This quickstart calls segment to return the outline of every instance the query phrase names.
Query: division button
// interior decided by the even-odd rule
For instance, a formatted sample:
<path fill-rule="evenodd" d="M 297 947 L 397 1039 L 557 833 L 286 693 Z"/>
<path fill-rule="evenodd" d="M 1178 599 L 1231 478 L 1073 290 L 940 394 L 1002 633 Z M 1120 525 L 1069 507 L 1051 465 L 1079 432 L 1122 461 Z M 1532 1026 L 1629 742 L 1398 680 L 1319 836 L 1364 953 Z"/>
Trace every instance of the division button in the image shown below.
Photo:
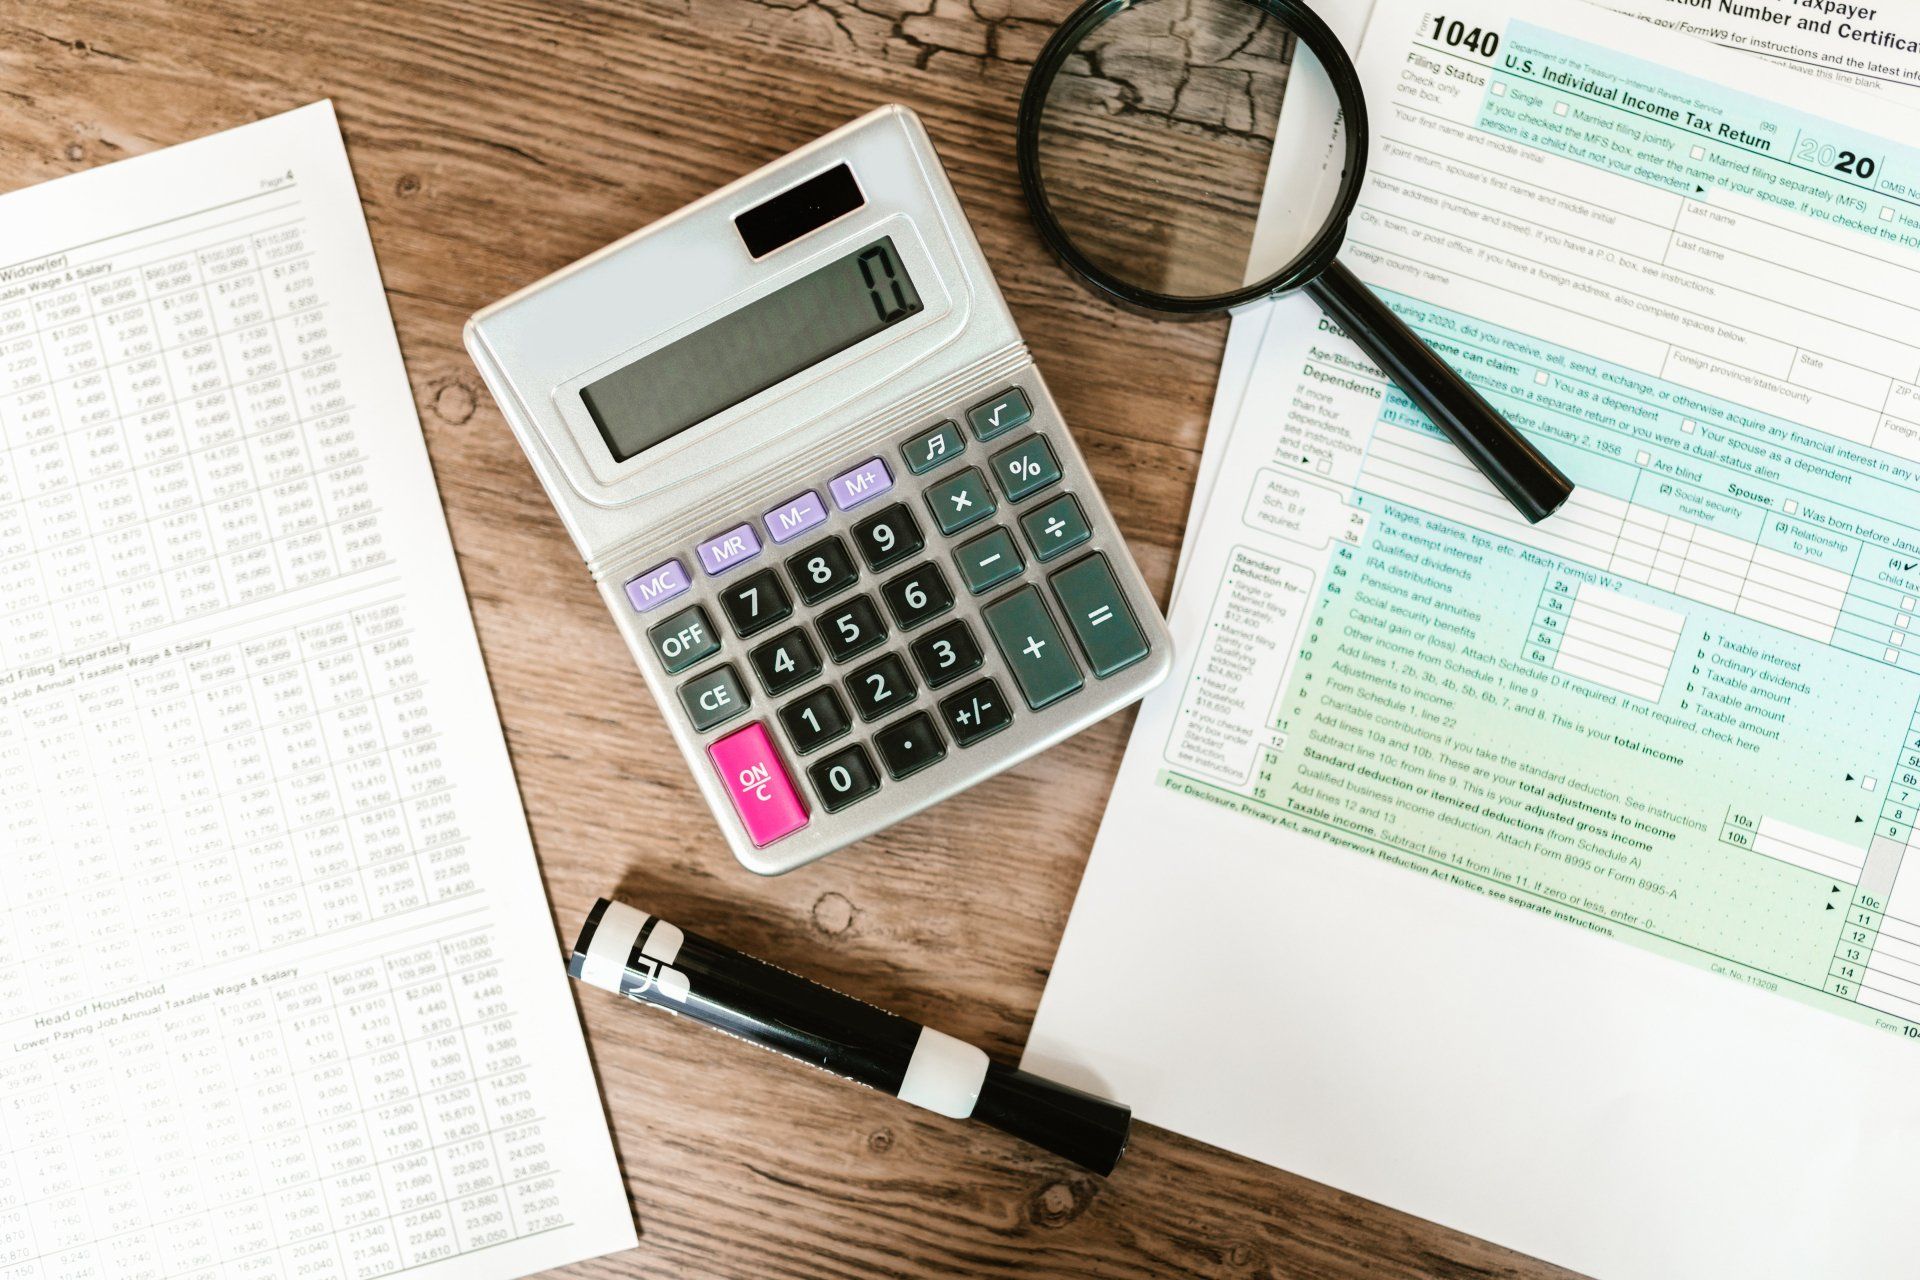
<path fill-rule="evenodd" d="M 974 406 L 967 413 L 968 422 L 976 438 L 984 442 L 1027 423 L 1032 417 L 1031 407 L 1023 391 L 1016 387 L 1009 389 L 994 399 Z"/>
<path fill-rule="evenodd" d="M 965 450 L 965 440 L 955 423 L 948 420 L 907 442 L 901 450 L 910 471 L 915 474 L 923 474 L 960 455 Z"/>
<path fill-rule="evenodd" d="M 760 848 L 807 825 L 806 807 L 791 782 L 762 723 L 755 722 L 710 745 L 709 756 L 751 841 Z"/>
<path fill-rule="evenodd" d="M 929 687 L 937 688 L 976 670 L 983 663 L 983 654 L 965 621 L 956 619 L 919 638 L 909 647 L 915 662 Z"/>
<path fill-rule="evenodd" d="M 1018 575 L 1024 568 L 1024 562 L 1018 549 L 1005 529 L 997 528 L 954 551 L 955 562 L 970 593 L 978 595 Z"/>
<path fill-rule="evenodd" d="M 837 507 L 844 511 L 879 496 L 892 488 L 893 482 L 889 469 L 881 458 L 874 457 L 829 481 L 829 490 Z"/>
<path fill-rule="evenodd" d="M 996 506 L 984 476 L 978 468 L 970 467 L 952 477 L 928 488 L 924 495 L 934 519 L 944 534 L 951 535 L 993 514 Z"/>
<path fill-rule="evenodd" d="M 1040 435 L 1034 435 L 992 456 L 991 465 L 999 483 L 1008 500 L 1016 503 L 1059 480 L 1061 476 L 1060 468 L 1048 442 Z"/>
<path fill-rule="evenodd" d="M 1081 689 L 1084 679 L 1049 611 L 1035 588 L 1027 585 L 990 604 L 983 612 L 984 620 L 1030 708 L 1038 710 Z"/>
<path fill-rule="evenodd" d="M 1150 649 L 1104 555 L 1095 553 L 1051 575 L 1052 588 L 1096 676 L 1104 679 L 1144 658 Z"/>
<path fill-rule="evenodd" d="M 1011 710 L 996 683 L 990 677 L 976 682 L 940 702 L 941 717 L 957 745 L 963 748 L 968 747 L 1006 727 L 1012 720 Z"/>
<path fill-rule="evenodd" d="M 647 612 L 684 593 L 691 585 L 684 565 L 676 559 L 658 565 L 626 583 L 625 589 L 629 599 L 636 611 Z"/>
<path fill-rule="evenodd" d="M 723 665 L 687 681 L 679 690 L 680 697 L 697 731 L 704 732 L 742 712 L 747 708 L 748 701 L 732 665 Z"/>
<path fill-rule="evenodd" d="M 719 650 L 720 642 L 701 606 L 693 605 L 679 611 L 648 631 L 649 640 L 668 674 L 677 673 Z"/>
<path fill-rule="evenodd" d="M 817 493 L 808 491 L 765 513 L 762 517 L 770 537 L 777 544 L 786 543 L 827 520 L 827 512 Z"/>
<path fill-rule="evenodd" d="M 809 775 L 824 807 L 831 813 L 839 811 L 876 792 L 880 784 L 870 758 L 863 747 L 855 743 L 821 760 L 810 768 Z"/>
<path fill-rule="evenodd" d="M 889 776 L 896 780 L 904 778 L 942 759 L 946 753 L 944 742 L 930 715 L 924 712 L 917 712 L 882 730 L 874 738 L 874 743 Z"/>
<path fill-rule="evenodd" d="M 1021 517 L 1020 524 L 1028 542 L 1041 562 L 1047 562 L 1087 541 L 1091 535 L 1090 527 L 1076 499 L 1070 494 L 1061 494 L 1042 506 Z"/>

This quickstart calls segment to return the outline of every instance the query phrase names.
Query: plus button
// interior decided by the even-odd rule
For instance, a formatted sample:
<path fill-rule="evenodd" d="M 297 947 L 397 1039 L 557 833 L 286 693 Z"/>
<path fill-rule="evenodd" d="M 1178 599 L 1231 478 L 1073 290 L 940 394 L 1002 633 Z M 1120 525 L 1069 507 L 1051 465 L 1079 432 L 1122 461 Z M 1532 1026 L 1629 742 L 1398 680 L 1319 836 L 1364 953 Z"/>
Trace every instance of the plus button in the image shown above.
<path fill-rule="evenodd" d="M 1041 655 L 1046 643 L 1028 634 L 1026 644 L 1023 648 L 1023 652 L 1036 659 Z"/>

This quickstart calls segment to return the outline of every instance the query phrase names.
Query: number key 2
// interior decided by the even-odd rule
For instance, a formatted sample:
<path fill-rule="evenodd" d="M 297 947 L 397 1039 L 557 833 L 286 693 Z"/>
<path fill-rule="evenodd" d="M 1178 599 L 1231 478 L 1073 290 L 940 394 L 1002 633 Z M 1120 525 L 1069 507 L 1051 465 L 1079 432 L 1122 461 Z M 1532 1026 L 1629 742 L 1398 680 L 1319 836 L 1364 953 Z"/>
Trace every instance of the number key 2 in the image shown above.
<path fill-rule="evenodd" d="M 915 685 L 903 661 L 895 654 L 889 654 L 854 672 L 845 679 L 857 713 L 863 721 L 873 721 L 910 702 L 914 696 Z"/>

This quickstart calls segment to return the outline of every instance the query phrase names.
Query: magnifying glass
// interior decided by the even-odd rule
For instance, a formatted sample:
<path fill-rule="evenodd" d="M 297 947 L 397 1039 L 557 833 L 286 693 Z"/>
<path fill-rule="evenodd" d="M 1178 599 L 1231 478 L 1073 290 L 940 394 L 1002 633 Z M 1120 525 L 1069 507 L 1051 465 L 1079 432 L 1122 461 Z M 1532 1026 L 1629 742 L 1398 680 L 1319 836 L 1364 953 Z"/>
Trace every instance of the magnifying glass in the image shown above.
<path fill-rule="evenodd" d="M 1283 292 L 1304 289 L 1529 521 L 1539 522 L 1572 493 L 1573 484 L 1336 257 L 1361 188 L 1369 137 L 1364 99 L 1354 66 L 1334 32 L 1299 0 L 1089 0 L 1067 18 L 1040 53 L 1022 96 L 1017 154 L 1022 185 L 1038 230 L 1055 253 L 1097 292 L 1134 309 L 1183 317 L 1210 315 Z M 1283 102 L 1311 125 L 1288 131 L 1308 145 L 1275 148 Z"/>

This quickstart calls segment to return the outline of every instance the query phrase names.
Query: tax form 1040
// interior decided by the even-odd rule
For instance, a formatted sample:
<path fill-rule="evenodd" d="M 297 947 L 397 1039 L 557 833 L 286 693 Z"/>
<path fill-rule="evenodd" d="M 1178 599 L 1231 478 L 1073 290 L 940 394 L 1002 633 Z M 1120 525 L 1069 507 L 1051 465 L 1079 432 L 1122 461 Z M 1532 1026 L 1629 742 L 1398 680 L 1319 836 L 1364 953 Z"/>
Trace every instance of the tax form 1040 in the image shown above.
<path fill-rule="evenodd" d="M 1920 269 L 1920 122 L 1909 112 L 1581 4 L 1429 6 L 1382 0 L 1360 53 L 1376 148 L 1343 254 L 1580 485 L 1564 513 L 1531 530 L 1511 517 L 1390 384 L 1306 305 L 1275 305 L 1171 614 L 1183 665 L 1143 710 L 1037 1020 L 1025 1065 L 1130 1096 L 1141 1117 L 1585 1271 L 1607 1276 L 1801 1276 L 1913 1270 L 1903 1227 L 1920 1187 L 1920 836 Z M 1861 58 L 1903 37 L 1852 15 Z"/>

